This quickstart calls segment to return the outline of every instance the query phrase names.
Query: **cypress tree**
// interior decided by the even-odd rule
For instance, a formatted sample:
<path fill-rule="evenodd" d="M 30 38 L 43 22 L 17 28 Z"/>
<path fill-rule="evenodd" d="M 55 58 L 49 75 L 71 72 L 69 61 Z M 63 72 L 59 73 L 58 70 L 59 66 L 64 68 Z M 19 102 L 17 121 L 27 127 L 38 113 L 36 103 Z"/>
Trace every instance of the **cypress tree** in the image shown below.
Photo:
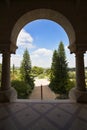
<path fill-rule="evenodd" d="M 68 82 L 68 73 L 67 64 L 65 52 L 63 43 L 61 41 L 58 48 L 58 50 L 55 50 L 53 54 L 52 62 L 51 69 L 51 76 L 50 81 L 51 81 L 49 86 L 55 93 L 59 93 L 63 94 L 64 93 L 65 94 L 66 93 L 66 89 Z"/>
<path fill-rule="evenodd" d="M 58 55 L 57 50 L 54 50 L 52 59 L 51 72 L 51 79 L 52 79 L 56 78 L 54 77 L 56 74 L 56 70 L 55 69 L 57 66 L 57 62 L 56 62 Z"/>
<path fill-rule="evenodd" d="M 32 87 L 34 87 L 34 84 L 33 79 L 31 75 L 31 62 L 29 53 L 27 49 L 26 48 L 23 55 L 23 59 L 21 63 L 20 71 L 21 75 L 21 79 L 27 83 Z"/>
<path fill-rule="evenodd" d="M 66 93 L 67 90 L 66 90 L 68 83 L 68 77 L 69 79 L 68 74 L 68 64 L 67 63 L 65 51 L 63 42 L 60 42 L 58 50 L 59 61 L 60 63 L 59 62 L 60 66 L 60 69 L 59 67 L 60 71 L 60 81 L 59 86 L 60 84 L 60 90 L 59 88 L 60 93 Z"/>

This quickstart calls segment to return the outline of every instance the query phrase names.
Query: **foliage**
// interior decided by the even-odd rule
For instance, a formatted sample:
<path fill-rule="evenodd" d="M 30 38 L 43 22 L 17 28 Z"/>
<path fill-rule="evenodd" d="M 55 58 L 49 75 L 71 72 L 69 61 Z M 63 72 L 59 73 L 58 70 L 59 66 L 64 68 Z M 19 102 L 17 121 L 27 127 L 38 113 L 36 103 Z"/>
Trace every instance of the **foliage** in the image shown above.
<path fill-rule="evenodd" d="M 32 90 L 30 85 L 23 81 L 16 80 L 12 80 L 11 85 L 11 86 L 15 88 L 17 92 L 18 98 L 22 99 L 26 99 L 28 97 Z"/>
<path fill-rule="evenodd" d="M 58 59 L 58 55 L 57 50 L 54 50 L 52 59 L 51 72 L 51 77 L 50 77 L 52 81 L 54 78 L 57 78 L 55 77 L 58 70 L 59 69 L 55 69 L 58 67 L 58 61 L 57 63 Z"/>
<path fill-rule="evenodd" d="M 44 79 L 45 78 L 45 74 L 41 74 L 39 75 L 38 76 L 39 79 Z"/>
<path fill-rule="evenodd" d="M 32 68 L 32 74 L 35 78 L 36 77 L 39 75 L 44 73 L 44 68 L 35 66 Z"/>
<path fill-rule="evenodd" d="M 75 71 L 68 71 L 69 77 L 69 79 L 76 79 L 76 76 Z"/>
<path fill-rule="evenodd" d="M 11 80 L 14 80 L 16 78 L 15 75 L 15 66 L 14 63 L 11 69 Z"/>
<path fill-rule="evenodd" d="M 0 62 L 0 73 L 2 70 L 2 64 Z"/>
<path fill-rule="evenodd" d="M 36 66 L 35 65 L 32 69 L 31 74 L 34 76 L 32 77 L 45 78 L 49 78 L 51 73 L 51 69 L 49 68 L 44 68 Z"/>
<path fill-rule="evenodd" d="M 34 80 L 31 74 L 31 63 L 29 54 L 27 49 L 24 51 L 23 58 L 20 69 L 15 68 L 14 64 L 11 70 L 11 80 L 12 80 L 11 84 L 16 90 L 18 94 L 18 98 L 23 98 L 21 99 L 27 98 L 32 91 L 32 90 L 34 87 Z"/>
<path fill-rule="evenodd" d="M 73 80 L 68 80 L 68 83 L 66 89 L 68 95 L 69 93 L 69 92 L 74 86 L 75 88 L 76 81 L 75 83 L 75 79 Z"/>
<path fill-rule="evenodd" d="M 14 80 L 21 80 L 20 75 L 20 68 L 15 67 L 13 72 L 13 66 L 11 69 L 11 81 Z"/>
<path fill-rule="evenodd" d="M 55 50 L 53 54 L 52 62 L 51 69 L 51 74 L 50 83 L 49 87 L 56 93 L 64 94 L 67 93 L 67 87 L 69 78 L 68 73 L 67 63 L 66 58 L 64 47 L 63 43 L 61 42 L 60 42 L 58 50 Z"/>
<path fill-rule="evenodd" d="M 21 78 L 23 81 L 27 81 L 28 79 L 28 77 L 31 71 L 31 63 L 29 54 L 27 49 L 24 51 L 23 58 L 20 69 L 21 77 Z"/>
<path fill-rule="evenodd" d="M 33 78 L 31 74 L 31 62 L 28 50 L 26 48 L 23 55 L 23 59 L 21 64 L 20 71 L 22 81 L 23 81 L 29 84 L 31 87 L 32 89 L 34 86 L 34 82 Z"/>
<path fill-rule="evenodd" d="M 68 72 L 69 71 L 75 72 L 76 70 L 76 68 L 72 67 L 74 68 L 68 68 Z"/>
<path fill-rule="evenodd" d="M 68 83 L 66 89 L 66 93 L 62 93 L 58 94 L 59 95 L 55 98 L 58 99 L 68 99 L 70 97 L 68 97 L 70 89 L 73 89 L 71 88 L 75 87 L 75 80 L 70 81 L 72 80 L 68 80 Z"/>
<path fill-rule="evenodd" d="M 51 70 L 52 69 L 49 68 L 45 69 L 45 73 L 47 77 L 50 77 L 51 75 Z"/>

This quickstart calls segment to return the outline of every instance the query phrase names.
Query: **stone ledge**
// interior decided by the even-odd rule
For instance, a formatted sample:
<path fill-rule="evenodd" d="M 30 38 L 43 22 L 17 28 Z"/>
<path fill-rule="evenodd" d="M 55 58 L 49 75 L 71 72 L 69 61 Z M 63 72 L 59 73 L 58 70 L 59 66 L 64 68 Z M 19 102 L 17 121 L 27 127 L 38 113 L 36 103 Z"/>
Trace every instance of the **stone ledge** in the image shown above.
<path fill-rule="evenodd" d="M 15 102 L 17 98 L 17 94 L 16 90 L 12 87 L 10 89 L 2 91 L 0 89 L 0 102 Z"/>
<path fill-rule="evenodd" d="M 69 97 L 70 99 L 75 101 L 78 102 L 83 103 L 87 103 L 87 91 L 81 91 L 76 88 L 72 88 L 69 93 Z"/>

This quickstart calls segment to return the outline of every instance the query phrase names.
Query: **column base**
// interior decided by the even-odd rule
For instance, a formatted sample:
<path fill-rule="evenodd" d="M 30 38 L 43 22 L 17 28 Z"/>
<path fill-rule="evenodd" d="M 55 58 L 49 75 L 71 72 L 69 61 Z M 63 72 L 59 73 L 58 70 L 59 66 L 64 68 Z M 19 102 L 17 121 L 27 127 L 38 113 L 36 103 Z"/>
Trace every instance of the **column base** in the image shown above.
<path fill-rule="evenodd" d="M 10 89 L 2 91 L 0 89 L 0 102 L 12 102 L 16 101 L 17 97 L 17 93 L 15 89 L 12 87 Z"/>
<path fill-rule="evenodd" d="M 75 101 L 78 102 L 83 103 L 87 103 L 87 91 L 81 91 L 76 88 L 72 88 L 69 93 L 69 97 L 70 99 Z"/>

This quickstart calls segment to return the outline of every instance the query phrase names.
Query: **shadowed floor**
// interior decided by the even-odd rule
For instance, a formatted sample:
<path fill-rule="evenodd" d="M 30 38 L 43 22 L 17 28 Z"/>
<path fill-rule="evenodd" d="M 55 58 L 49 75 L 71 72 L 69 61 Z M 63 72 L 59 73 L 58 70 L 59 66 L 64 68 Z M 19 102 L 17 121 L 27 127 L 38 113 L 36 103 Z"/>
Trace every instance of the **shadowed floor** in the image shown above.
<path fill-rule="evenodd" d="M 87 104 L 72 103 L 72 102 L 66 100 L 64 101 L 56 101 L 54 102 L 50 101 L 44 102 L 46 101 L 36 101 L 38 102 L 32 101 L 34 102 L 27 100 L 18 100 L 17 102 L 13 103 L 6 103 L 0 104 L 0 130 L 87 130 Z"/>

